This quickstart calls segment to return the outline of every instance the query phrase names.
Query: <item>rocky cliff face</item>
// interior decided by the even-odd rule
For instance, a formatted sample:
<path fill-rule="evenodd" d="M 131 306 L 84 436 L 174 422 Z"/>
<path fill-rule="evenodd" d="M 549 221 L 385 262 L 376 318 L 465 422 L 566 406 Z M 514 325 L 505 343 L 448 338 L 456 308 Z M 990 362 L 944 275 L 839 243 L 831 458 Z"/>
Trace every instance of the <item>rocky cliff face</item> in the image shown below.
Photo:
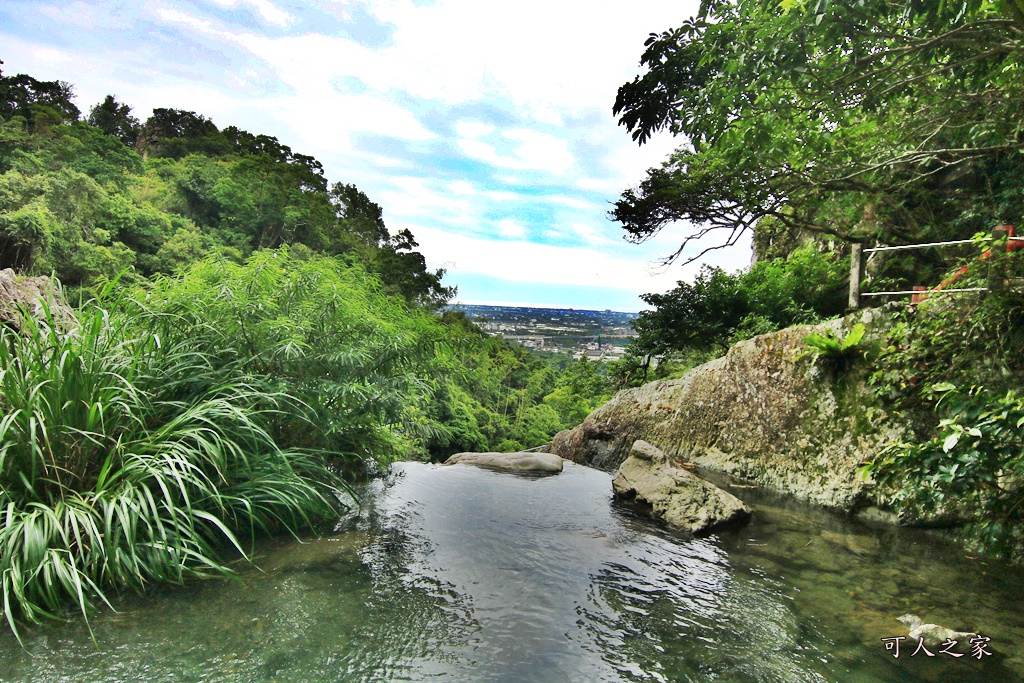
<path fill-rule="evenodd" d="M 744 341 L 732 347 L 725 356 L 692 370 L 680 379 L 653 382 L 638 388 L 621 391 L 576 428 L 556 434 L 548 450 L 579 463 L 612 471 L 624 460 L 637 438 L 649 442 L 672 457 L 751 481 L 834 509 L 851 510 L 873 502 L 868 487 L 856 476 L 856 468 L 901 434 L 899 428 L 890 424 L 863 381 L 867 368 L 856 368 L 841 376 L 823 360 L 806 354 L 805 338 L 811 331 L 847 331 L 859 321 L 868 329 L 864 344 L 885 334 L 892 320 L 882 309 L 872 309 L 820 325 L 796 327 Z"/>
<path fill-rule="evenodd" d="M 41 320 L 45 318 L 48 309 L 51 320 L 62 325 L 70 325 L 74 319 L 73 313 L 64 300 L 60 291 L 50 279 L 44 276 L 35 277 L 19 276 L 10 268 L 0 270 L 0 324 L 7 325 L 16 330 L 21 330 L 25 315 Z"/>

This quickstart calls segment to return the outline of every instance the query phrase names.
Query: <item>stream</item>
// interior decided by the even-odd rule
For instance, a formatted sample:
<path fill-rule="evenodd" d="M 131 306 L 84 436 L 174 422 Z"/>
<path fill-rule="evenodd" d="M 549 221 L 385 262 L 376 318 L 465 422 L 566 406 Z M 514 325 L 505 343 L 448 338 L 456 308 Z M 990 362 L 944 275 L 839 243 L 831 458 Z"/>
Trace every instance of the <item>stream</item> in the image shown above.
<path fill-rule="evenodd" d="M 559 476 L 532 477 L 459 466 L 400 463 L 365 488 L 363 504 L 316 538 L 270 540 L 256 547 L 255 566 L 241 565 L 237 580 L 205 582 L 122 597 L 89 621 L 93 636 L 81 619 L 26 629 L 22 647 L 7 630 L 0 635 L 0 682 L 127 682 L 131 681 L 303 683 L 347 681 L 533 681 L 854 682 L 858 683 L 1024 681 L 1024 571 L 965 554 L 942 539 L 914 530 L 870 526 L 757 489 L 733 488 L 755 511 L 750 524 L 697 540 L 675 533 L 612 501 L 610 474 L 569 463 Z M 912 655 L 917 641 L 902 640 L 898 659 L 881 639 L 908 634 L 896 618 L 907 612 L 948 627 L 989 636 L 991 656 Z"/>

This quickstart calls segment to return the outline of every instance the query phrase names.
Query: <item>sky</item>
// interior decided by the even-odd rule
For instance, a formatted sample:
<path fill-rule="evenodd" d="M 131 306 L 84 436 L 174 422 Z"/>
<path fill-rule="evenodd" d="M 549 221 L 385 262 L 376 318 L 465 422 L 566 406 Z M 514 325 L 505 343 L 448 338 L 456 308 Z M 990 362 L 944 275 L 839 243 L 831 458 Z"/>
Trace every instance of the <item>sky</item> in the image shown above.
<path fill-rule="evenodd" d="M 669 291 L 679 280 L 692 280 L 700 266 L 661 265 L 659 260 L 675 251 L 688 226 L 675 223 L 642 245 L 631 244 L 607 213 L 624 188 L 634 187 L 682 141 L 663 133 L 638 147 L 611 113 L 617 88 L 641 72 L 639 61 L 647 35 L 676 27 L 695 12 L 697 0 L 516 0 L 353 0 L 342 2 L 307 2 L 303 0 L 71 1 L 36 2 L 0 0 L 0 58 L 3 72 L 73 83 L 82 113 L 112 93 L 143 121 L 156 106 L 192 110 L 222 126 L 234 125 L 254 133 L 272 135 L 294 150 L 320 159 L 329 182 L 354 183 L 382 208 L 389 231 L 412 230 L 430 267 L 446 269 L 445 284 L 458 286 L 457 302 L 635 311 L 645 308 L 640 293 Z M 750 265 L 750 241 L 710 254 L 702 263 L 734 270 Z M 684 256 L 708 245 L 690 246 Z"/>

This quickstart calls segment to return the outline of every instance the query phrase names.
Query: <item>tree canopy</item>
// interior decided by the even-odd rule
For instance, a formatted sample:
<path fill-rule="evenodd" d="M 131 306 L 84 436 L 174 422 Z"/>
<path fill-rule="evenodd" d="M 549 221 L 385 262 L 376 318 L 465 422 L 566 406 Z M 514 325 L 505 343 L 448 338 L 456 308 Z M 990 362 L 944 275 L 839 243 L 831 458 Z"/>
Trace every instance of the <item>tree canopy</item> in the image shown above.
<path fill-rule="evenodd" d="M 4 76 L 0 70 L 0 118 L 7 119 L 17 116 L 27 121 L 33 126 L 39 125 L 43 126 L 78 119 L 80 111 L 73 102 L 73 87 L 64 81 L 40 81 L 26 74 L 18 74 L 14 76 Z"/>
<path fill-rule="evenodd" d="M 667 130 L 683 138 L 683 145 L 658 168 L 651 169 L 638 188 L 625 190 L 611 214 L 624 225 L 628 238 L 640 242 L 674 221 L 689 221 L 694 227 L 667 261 L 679 257 L 690 242 L 712 232 L 722 235 L 721 244 L 731 244 L 766 216 L 790 230 L 825 233 L 849 240 L 875 240 L 889 243 L 964 236 L 999 222 L 1019 222 L 1024 208 L 1021 174 L 1024 169 L 1024 8 L 1023 0 L 857 0 L 704 0 L 697 15 L 678 28 L 650 36 L 640 62 L 648 71 L 620 87 L 613 111 L 641 145 L 656 131 Z"/>
<path fill-rule="evenodd" d="M 110 279 L 128 267 L 141 277 L 171 273 L 215 251 L 239 262 L 258 249 L 300 245 L 313 251 L 356 259 L 382 280 L 388 293 L 403 296 L 408 302 L 435 308 L 450 300 L 455 290 L 442 284 L 443 270 L 429 270 L 413 236 L 407 229 L 393 235 L 384 224 L 383 210 L 353 183 L 328 184 L 322 164 L 312 156 L 298 153 L 272 136 L 251 133 L 230 125 L 222 129 L 200 113 L 160 107 L 141 125 L 129 106 L 110 95 L 92 108 L 84 122 L 72 100 L 72 86 L 61 81 L 45 82 L 24 74 L 0 76 L 0 267 L 13 267 L 27 272 L 54 273 L 69 287 L 88 287 Z"/>

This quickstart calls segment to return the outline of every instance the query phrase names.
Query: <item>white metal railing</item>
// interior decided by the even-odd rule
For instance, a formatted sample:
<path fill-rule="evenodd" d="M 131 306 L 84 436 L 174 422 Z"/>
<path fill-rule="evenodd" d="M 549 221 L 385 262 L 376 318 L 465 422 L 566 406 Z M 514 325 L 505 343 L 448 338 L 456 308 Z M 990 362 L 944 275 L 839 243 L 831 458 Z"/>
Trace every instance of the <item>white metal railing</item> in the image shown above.
<path fill-rule="evenodd" d="M 931 247 L 959 245 L 966 244 L 972 244 L 977 241 L 973 239 L 961 240 L 939 242 L 925 243 L 910 245 L 886 246 L 863 249 L 863 253 L 868 253 L 888 251 L 903 250 Z M 1024 241 L 1024 237 L 1009 237 L 1009 241 Z M 988 237 L 989 241 L 995 237 Z"/>
<path fill-rule="evenodd" d="M 851 244 L 851 264 L 850 283 L 848 307 L 853 310 L 859 308 L 861 297 L 920 295 L 929 296 L 940 293 L 954 293 L 980 291 L 987 291 L 989 287 L 950 288 L 903 290 L 876 292 L 860 292 L 860 282 L 862 275 L 862 254 L 891 251 L 953 246 L 977 243 L 975 239 L 968 239 L 905 245 L 876 247 L 863 249 L 861 244 Z M 1007 232 L 1011 233 L 1006 239 L 1016 242 L 1024 242 L 1024 236 L 1012 236 L 1012 226 L 1001 226 L 995 230 L 1004 234 L 996 234 L 986 239 L 993 240 L 1005 237 Z"/>
<path fill-rule="evenodd" d="M 906 290 L 875 292 L 866 292 L 860 293 L 862 297 L 899 295 L 917 295 L 926 294 L 928 295 L 946 293 L 966 292 L 979 291 L 987 291 L 989 287 L 974 287 L 970 288 L 964 288 L 940 289 L 930 290 L 926 289 L 916 290 Z"/>

